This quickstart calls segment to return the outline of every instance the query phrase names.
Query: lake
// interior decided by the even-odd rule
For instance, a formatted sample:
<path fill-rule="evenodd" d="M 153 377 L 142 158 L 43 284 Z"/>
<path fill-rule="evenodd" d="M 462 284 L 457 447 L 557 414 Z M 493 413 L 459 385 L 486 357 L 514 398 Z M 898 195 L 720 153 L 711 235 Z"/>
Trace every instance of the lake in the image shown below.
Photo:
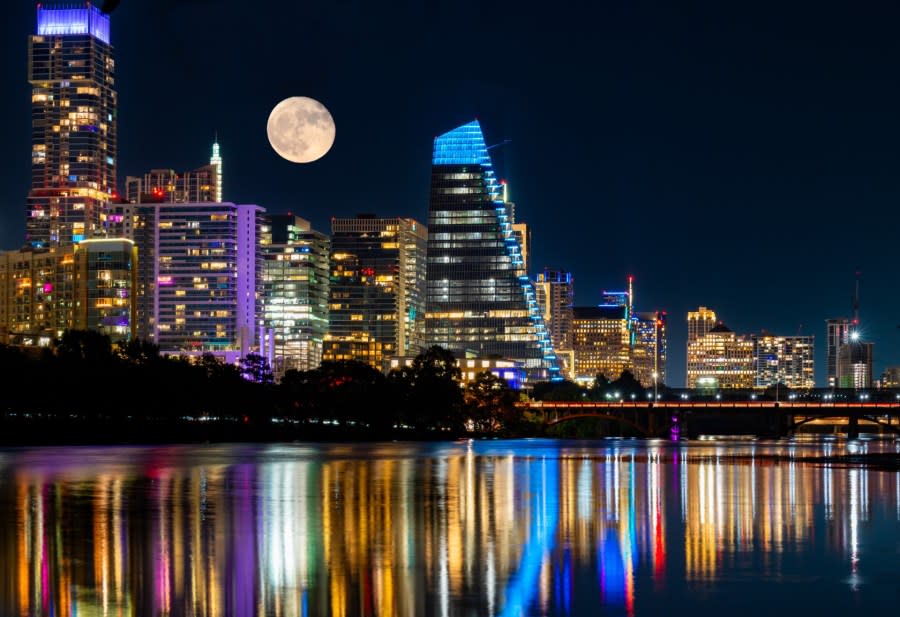
<path fill-rule="evenodd" d="M 793 461 L 796 457 L 899 450 L 900 441 L 794 440 L 790 441 L 469 441 L 438 443 L 218 445 L 155 447 L 74 447 L 0 450 L 0 613 L 4 616 L 278 616 L 673 615 L 811 615 L 894 614 L 900 604 L 900 473 Z"/>

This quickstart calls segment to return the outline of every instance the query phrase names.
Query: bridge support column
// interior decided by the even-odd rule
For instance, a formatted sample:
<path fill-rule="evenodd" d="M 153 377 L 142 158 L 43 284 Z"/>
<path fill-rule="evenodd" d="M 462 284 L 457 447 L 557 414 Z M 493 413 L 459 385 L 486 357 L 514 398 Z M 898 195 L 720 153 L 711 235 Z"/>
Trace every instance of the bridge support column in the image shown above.
<path fill-rule="evenodd" d="M 859 422 L 856 416 L 848 416 L 847 435 L 848 439 L 858 439 L 859 435 Z"/>

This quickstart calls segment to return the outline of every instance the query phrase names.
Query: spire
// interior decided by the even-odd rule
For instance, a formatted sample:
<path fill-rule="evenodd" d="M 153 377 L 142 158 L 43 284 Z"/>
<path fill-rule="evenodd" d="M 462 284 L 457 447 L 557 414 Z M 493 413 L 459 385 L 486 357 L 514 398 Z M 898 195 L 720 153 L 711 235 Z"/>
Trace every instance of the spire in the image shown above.
<path fill-rule="evenodd" d="M 215 201 L 221 203 L 223 200 L 222 188 L 223 182 L 223 169 L 222 171 L 223 163 L 220 152 L 220 147 L 218 141 L 218 134 L 216 129 L 214 136 L 214 142 L 212 148 L 212 155 L 210 159 L 210 164 L 216 166 L 216 182 Z"/>

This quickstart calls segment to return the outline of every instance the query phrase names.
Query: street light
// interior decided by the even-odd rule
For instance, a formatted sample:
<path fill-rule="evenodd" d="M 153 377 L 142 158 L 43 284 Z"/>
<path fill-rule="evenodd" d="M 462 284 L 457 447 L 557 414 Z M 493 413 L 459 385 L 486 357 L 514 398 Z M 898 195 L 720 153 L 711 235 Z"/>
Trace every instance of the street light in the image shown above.
<path fill-rule="evenodd" d="M 654 400 L 658 400 L 659 396 L 658 395 L 658 373 L 655 369 L 653 373 L 652 373 L 654 389 Z M 656 355 L 654 359 L 656 361 Z"/>

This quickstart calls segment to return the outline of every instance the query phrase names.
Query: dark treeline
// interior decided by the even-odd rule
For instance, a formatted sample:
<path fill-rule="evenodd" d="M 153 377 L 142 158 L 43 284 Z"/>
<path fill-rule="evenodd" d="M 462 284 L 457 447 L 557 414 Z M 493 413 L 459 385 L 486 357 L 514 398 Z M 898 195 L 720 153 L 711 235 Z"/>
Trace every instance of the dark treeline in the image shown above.
<path fill-rule="evenodd" d="M 129 425 L 164 427 L 173 440 L 184 430 L 202 439 L 202 428 L 213 434 L 216 425 L 231 424 L 250 434 L 272 439 L 317 436 L 368 438 L 444 438 L 472 434 L 516 435 L 533 433 L 537 428 L 515 404 L 519 397 L 502 379 L 485 372 L 466 388 L 460 388 L 460 372 L 451 353 L 437 346 L 429 349 L 416 358 L 412 365 L 386 374 L 358 361 L 326 362 L 313 371 L 287 371 L 277 385 L 264 358 L 250 354 L 239 366 L 224 364 L 210 354 L 190 362 L 184 357 L 162 356 L 156 346 L 140 340 L 114 346 L 108 337 L 92 331 L 68 331 L 48 349 L 0 346 L 0 372 L 3 376 L 0 409 L 5 424 L 25 431 L 43 427 L 91 426 L 94 431 L 114 433 Z"/>

